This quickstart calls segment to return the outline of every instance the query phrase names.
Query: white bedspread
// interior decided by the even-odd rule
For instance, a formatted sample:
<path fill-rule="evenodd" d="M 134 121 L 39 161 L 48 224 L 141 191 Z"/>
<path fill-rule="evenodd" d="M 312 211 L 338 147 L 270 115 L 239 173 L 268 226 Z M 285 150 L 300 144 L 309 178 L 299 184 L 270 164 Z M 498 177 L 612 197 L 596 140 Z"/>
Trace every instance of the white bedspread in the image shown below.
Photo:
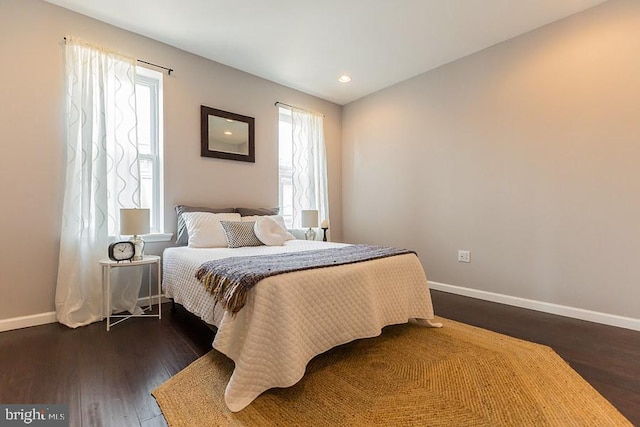
<path fill-rule="evenodd" d="M 195 278 L 195 272 L 203 262 L 224 257 L 269 254 L 345 246 L 337 243 L 290 240 L 284 246 L 202 249 L 182 247 L 165 249 L 163 259 L 163 285 L 165 294 L 208 323 L 218 327 L 213 347 L 235 361 L 235 368 L 225 391 L 225 401 L 230 410 L 235 412 L 244 408 L 263 392 L 271 388 L 292 386 L 302 378 L 307 364 L 313 357 L 334 347 L 356 339 L 378 336 L 384 326 L 408 322 L 410 318 L 433 319 L 434 314 L 427 282 L 422 266 L 415 255 L 409 254 L 335 267 L 302 271 L 275 276 L 262 280 L 250 291 L 246 306 L 234 317 L 214 305 L 213 298 Z"/>

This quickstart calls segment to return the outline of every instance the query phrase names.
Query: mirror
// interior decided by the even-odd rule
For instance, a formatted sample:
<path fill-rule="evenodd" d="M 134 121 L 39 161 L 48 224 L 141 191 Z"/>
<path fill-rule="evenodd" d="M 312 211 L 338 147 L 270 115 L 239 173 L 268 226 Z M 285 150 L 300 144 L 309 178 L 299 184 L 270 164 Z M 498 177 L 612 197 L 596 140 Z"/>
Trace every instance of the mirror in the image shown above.
<path fill-rule="evenodd" d="M 251 162 L 255 162 L 254 125 L 255 118 L 233 113 L 204 106 L 201 106 L 201 156 Z"/>

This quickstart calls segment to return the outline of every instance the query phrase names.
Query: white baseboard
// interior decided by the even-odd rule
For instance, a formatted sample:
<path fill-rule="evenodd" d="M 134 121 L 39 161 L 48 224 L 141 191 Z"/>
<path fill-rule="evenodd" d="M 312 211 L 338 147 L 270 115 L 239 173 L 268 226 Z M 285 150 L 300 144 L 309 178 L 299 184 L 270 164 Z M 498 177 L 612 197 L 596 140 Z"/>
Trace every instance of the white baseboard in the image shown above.
<path fill-rule="evenodd" d="M 140 297 L 139 299 L 138 297 L 137 305 L 141 307 L 145 307 L 148 306 L 148 297 Z M 157 294 L 151 296 L 152 305 L 156 305 L 158 299 Z M 163 295 L 161 295 L 161 303 L 171 302 L 172 300 L 168 298 Z"/>
<path fill-rule="evenodd" d="M 40 325 L 54 323 L 57 321 L 55 312 L 46 312 L 48 313 L 43 313 L 0 320 L 0 332 Z"/>
<path fill-rule="evenodd" d="M 457 286 L 436 282 L 429 281 L 429 285 L 431 289 L 474 298 L 533 310 L 597 323 L 640 331 L 640 319 L 626 317 L 567 306 L 544 302 L 479 290 Z"/>
<path fill-rule="evenodd" d="M 0 332 L 2 332 L 35 326 L 53 323 L 57 322 L 56 313 L 54 312 L 49 312 L 32 315 L 5 319 L 0 319 Z M 148 297 L 143 297 L 138 299 L 137 306 L 146 307 L 148 303 Z M 162 294 L 161 302 L 163 303 L 172 301 L 163 295 Z M 157 304 L 157 295 L 152 295 L 152 305 Z"/>

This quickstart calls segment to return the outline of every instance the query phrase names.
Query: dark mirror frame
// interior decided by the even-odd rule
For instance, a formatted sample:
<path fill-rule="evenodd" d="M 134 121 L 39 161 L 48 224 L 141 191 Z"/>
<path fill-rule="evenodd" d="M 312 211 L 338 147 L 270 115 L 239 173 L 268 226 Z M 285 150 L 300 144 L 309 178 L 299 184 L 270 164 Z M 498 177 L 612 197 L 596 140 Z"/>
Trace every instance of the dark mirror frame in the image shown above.
<path fill-rule="evenodd" d="M 201 105 L 201 156 L 249 162 L 255 163 L 255 118 L 216 109 Z M 237 121 L 243 122 L 248 124 L 248 155 L 211 150 L 209 147 L 209 116 L 215 116 Z"/>

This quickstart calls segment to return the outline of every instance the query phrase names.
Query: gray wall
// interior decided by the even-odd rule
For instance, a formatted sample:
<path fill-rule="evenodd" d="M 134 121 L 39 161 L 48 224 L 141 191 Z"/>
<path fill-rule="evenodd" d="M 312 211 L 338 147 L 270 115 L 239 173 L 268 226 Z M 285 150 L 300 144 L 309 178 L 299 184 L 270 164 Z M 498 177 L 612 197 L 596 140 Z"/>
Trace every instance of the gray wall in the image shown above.
<path fill-rule="evenodd" d="M 429 280 L 478 290 L 640 319 L 640 82 L 640 0 L 611 0 L 603 5 L 500 44 L 351 103 L 343 108 L 343 215 L 345 240 L 412 247 L 419 253 Z M 471 264 L 457 263 L 457 249 L 471 250 Z"/>
<path fill-rule="evenodd" d="M 324 113 L 328 160 L 332 235 L 335 240 L 341 240 L 341 107 L 336 105 L 148 39 L 38 0 L 1 0 L 0 5 L 0 96 L 2 112 L 0 116 L 0 178 L 2 182 L 0 189 L 0 229 L 4 243 L 0 247 L 0 320 L 54 311 L 54 300 L 63 191 L 64 142 L 63 137 L 63 99 L 64 87 L 63 36 L 72 35 L 132 56 L 174 68 L 175 72 L 164 80 L 165 158 L 165 231 L 175 233 L 174 205 L 181 203 L 211 206 L 233 206 L 270 207 L 278 205 L 278 111 L 273 102 L 281 101 Z M 256 121 L 256 164 L 200 157 L 200 104 L 254 117 Z M 163 245 L 149 244 L 147 253 L 161 253 Z"/>

